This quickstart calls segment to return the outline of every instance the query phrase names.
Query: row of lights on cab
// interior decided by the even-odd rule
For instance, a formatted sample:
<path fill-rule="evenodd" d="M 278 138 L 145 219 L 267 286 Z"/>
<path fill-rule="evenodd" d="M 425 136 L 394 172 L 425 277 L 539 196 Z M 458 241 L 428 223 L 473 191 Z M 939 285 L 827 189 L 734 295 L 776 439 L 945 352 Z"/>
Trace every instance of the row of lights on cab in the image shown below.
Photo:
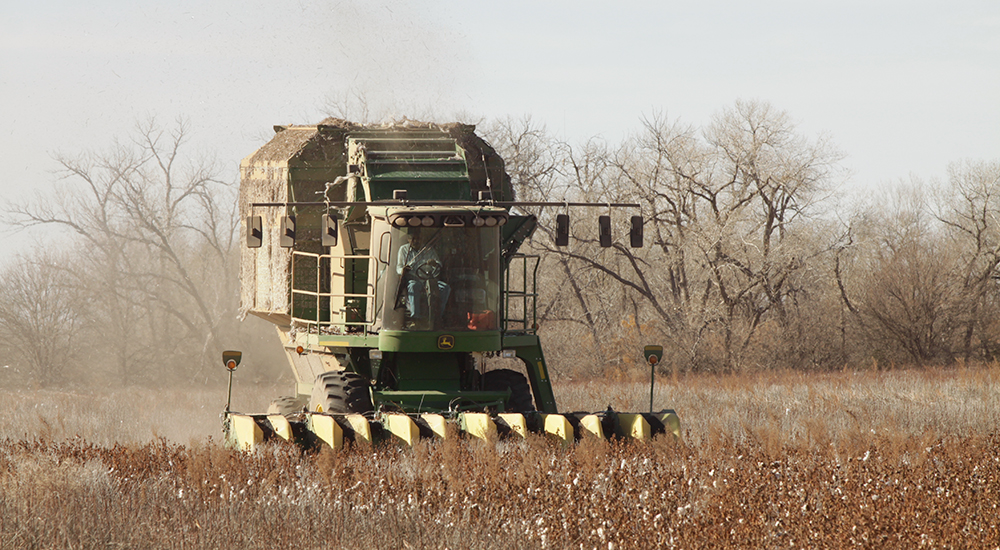
<path fill-rule="evenodd" d="M 393 220 L 393 224 L 397 227 L 402 227 L 406 226 L 415 227 L 421 226 L 426 227 L 430 227 L 436 225 L 436 220 L 434 216 L 426 216 L 414 215 L 412 216 L 399 216 Z M 485 227 L 502 226 L 507 222 L 507 216 L 477 216 L 472 219 L 472 225 L 476 227 Z M 445 225 L 451 225 L 446 220 Z"/>

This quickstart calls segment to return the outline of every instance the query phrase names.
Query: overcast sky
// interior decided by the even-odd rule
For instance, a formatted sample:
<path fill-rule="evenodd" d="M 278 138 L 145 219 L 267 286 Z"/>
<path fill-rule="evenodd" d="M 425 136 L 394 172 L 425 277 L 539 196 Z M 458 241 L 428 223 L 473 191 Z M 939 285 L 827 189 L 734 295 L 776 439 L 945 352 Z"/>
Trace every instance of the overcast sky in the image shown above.
<path fill-rule="evenodd" d="M 638 127 L 641 116 L 659 112 L 696 126 L 708 123 L 714 113 L 740 99 L 761 99 L 789 112 L 803 134 L 814 138 L 825 132 L 844 154 L 852 188 L 866 188 L 916 176 L 927 179 L 942 176 L 950 160 L 1000 158 L 1000 2 L 857 1 L 651 2 L 270 1 L 51 0 L 38 2 L 5 2 L 0 11 L 5 28 L 0 40 L 0 152 L 0 192 L 5 200 L 52 186 L 55 152 L 71 155 L 105 147 L 149 115 L 167 124 L 180 115 L 188 119 L 197 149 L 216 155 L 235 179 L 239 160 L 268 140 L 276 123 L 312 123 L 323 117 L 331 101 L 361 94 L 376 111 L 398 115 L 479 118 L 529 115 L 571 142 L 599 135 L 613 142 Z M 9 257 L 26 238 L 0 234 L 0 258 Z"/>

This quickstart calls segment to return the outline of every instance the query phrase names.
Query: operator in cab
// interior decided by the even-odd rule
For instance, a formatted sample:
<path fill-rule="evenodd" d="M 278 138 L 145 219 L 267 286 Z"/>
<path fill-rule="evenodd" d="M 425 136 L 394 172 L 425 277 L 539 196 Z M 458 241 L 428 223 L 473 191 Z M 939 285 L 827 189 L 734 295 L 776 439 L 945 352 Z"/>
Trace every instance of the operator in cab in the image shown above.
<path fill-rule="evenodd" d="M 442 262 L 432 243 L 425 242 L 419 228 L 412 228 L 407 235 L 408 242 L 402 245 L 398 251 L 396 267 L 397 274 L 401 276 L 405 291 L 405 302 L 396 304 L 397 309 L 405 306 L 408 319 L 407 328 L 431 329 L 433 324 L 442 317 L 450 294 L 450 286 L 440 279 L 442 268 Z M 433 313 L 427 310 L 434 309 Z"/>

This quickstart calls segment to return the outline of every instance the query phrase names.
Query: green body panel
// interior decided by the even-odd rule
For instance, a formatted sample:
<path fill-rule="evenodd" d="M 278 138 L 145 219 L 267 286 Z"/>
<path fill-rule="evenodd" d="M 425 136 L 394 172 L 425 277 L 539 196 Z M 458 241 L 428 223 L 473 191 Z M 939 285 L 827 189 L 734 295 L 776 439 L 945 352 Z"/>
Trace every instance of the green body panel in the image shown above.
<path fill-rule="evenodd" d="M 395 374 L 398 381 L 397 388 L 402 391 L 432 390 L 449 391 L 461 391 L 461 357 L 454 353 L 425 353 L 409 351 L 393 353 L 391 358 L 395 365 Z"/>
<path fill-rule="evenodd" d="M 558 412 L 539 338 L 533 334 L 505 336 L 503 340 L 504 349 L 512 349 L 516 351 L 516 356 L 525 363 L 535 400 L 536 406 L 544 413 L 554 413 Z"/>
<path fill-rule="evenodd" d="M 467 180 L 459 179 L 452 181 L 424 181 L 414 182 L 405 178 L 395 179 L 382 178 L 369 182 L 373 200 L 382 200 L 391 199 L 395 189 L 407 189 L 409 200 L 467 200 L 471 193 L 469 184 Z"/>
<path fill-rule="evenodd" d="M 525 365 L 536 405 L 541 412 L 556 413 L 557 408 L 544 356 L 538 336 L 533 334 L 504 335 L 498 331 L 470 332 L 426 332 L 384 331 L 378 335 L 326 335 L 315 337 L 311 340 L 315 345 L 334 348 L 347 348 L 352 359 L 352 370 L 376 379 L 383 364 L 391 365 L 398 382 L 394 390 L 377 390 L 372 394 L 386 402 L 405 406 L 408 412 L 420 411 L 447 410 L 449 402 L 459 397 L 462 403 L 479 402 L 482 406 L 496 401 L 498 393 L 462 390 L 469 383 L 462 379 L 461 362 L 471 352 L 514 350 L 517 356 Z M 439 336 L 454 336 L 456 345 L 454 350 L 445 353 L 438 348 L 437 343 Z M 368 361 L 368 352 L 372 349 L 383 351 L 383 360 Z M 418 396 L 422 394 L 429 396 L 422 403 Z"/>
<path fill-rule="evenodd" d="M 440 352 L 445 349 L 453 352 L 496 351 L 501 350 L 501 333 L 497 331 L 453 332 L 413 331 L 415 332 L 383 330 L 380 335 L 378 348 L 384 351 Z M 444 337 L 450 337 L 454 347 L 448 348 L 439 347 L 439 341 Z"/>
<path fill-rule="evenodd" d="M 410 136 L 407 140 L 388 137 L 351 136 L 347 142 L 352 161 L 362 164 L 362 180 L 369 192 L 372 200 L 391 199 L 395 189 L 405 189 L 410 200 L 469 200 L 471 196 L 471 184 L 464 151 L 455 140 L 438 135 L 425 134 Z"/>

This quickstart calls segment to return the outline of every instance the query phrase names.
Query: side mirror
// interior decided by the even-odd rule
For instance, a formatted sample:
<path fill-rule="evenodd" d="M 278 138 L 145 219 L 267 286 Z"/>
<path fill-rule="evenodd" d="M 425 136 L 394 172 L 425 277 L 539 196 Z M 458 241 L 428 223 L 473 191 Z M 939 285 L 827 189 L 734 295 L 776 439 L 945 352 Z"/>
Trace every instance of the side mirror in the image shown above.
<path fill-rule="evenodd" d="M 261 216 L 248 216 L 246 220 L 246 246 L 249 248 L 258 248 L 262 246 L 262 220 Z"/>
<path fill-rule="evenodd" d="M 555 244 L 558 246 L 567 246 L 569 243 L 569 227 L 570 219 L 568 214 L 560 214 L 556 216 L 556 233 Z"/>
<path fill-rule="evenodd" d="M 279 245 L 284 248 L 291 248 L 294 246 L 296 235 L 296 221 L 294 216 L 285 216 L 281 218 Z"/>
<path fill-rule="evenodd" d="M 606 248 L 612 246 L 611 225 L 611 218 L 607 215 L 603 215 L 598 217 L 599 225 L 599 236 L 600 246 Z"/>
<path fill-rule="evenodd" d="M 642 216 L 632 216 L 631 219 L 630 242 L 631 247 L 635 248 L 639 248 L 643 247 L 643 220 Z"/>
<path fill-rule="evenodd" d="M 323 214 L 322 218 L 321 241 L 322 246 L 327 247 L 332 247 L 337 246 L 338 240 L 338 218 L 334 215 Z"/>
<path fill-rule="evenodd" d="M 232 350 L 223 351 L 223 361 L 226 367 L 230 371 L 235 371 L 241 360 L 242 355 L 241 351 Z"/>

